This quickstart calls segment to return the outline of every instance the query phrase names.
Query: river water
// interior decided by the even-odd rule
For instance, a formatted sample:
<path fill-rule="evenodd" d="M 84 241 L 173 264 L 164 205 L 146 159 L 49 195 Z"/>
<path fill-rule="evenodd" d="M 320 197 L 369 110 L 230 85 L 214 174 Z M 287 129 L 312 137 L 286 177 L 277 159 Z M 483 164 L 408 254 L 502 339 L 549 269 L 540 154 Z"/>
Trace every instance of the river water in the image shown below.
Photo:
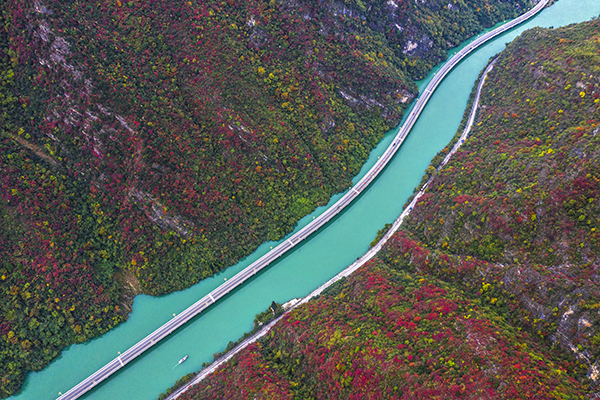
<path fill-rule="evenodd" d="M 600 0 L 561 0 L 528 22 L 497 38 L 472 54 L 455 68 L 438 88 L 398 153 L 378 179 L 345 211 L 302 244 L 215 305 L 83 397 L 89 400 L 153 400 L 183 375 L 200 369 L 202 363 L 212 361 L 212 354 L 223 350 L 229 341 L 234 341 L 251 329 L 254 315 L 266 309 L 273 300 L 280 303 L 305 295 L 336 274 L 364 253 L 380 228 L 396 219 L 433 156 L 447 144 L 457 131 L 475 80 L 490 58 L 499 52 L 522 31 L 535 26 L 558 27 L 600 16 Z M 265 243 L 253 254 L 225 271 L 186 290 L 162 297 L 136 296 L 129 320 L 102 336 L 84 344 L 69 346 L 62 355 L 42 371 L 28 375 L 22 392 L 10 400 L 52 400 L 71 388 L 171 318 L 263 255 L 278 243 Z M 395 134 L 396 130 L 389 132 L 373 152 L 354 182 L 358 182 L 388 146 Z M 325 210 L 326 205 L 300 221 L 296 232 Z M 417 84 L 422 91 L 436 70 Z M 184 364 L 176 366 L 179 359 L 186 354 L 190 356 Z M 330 199 L 329 206 L 340 198 L 341 194 Z"/>

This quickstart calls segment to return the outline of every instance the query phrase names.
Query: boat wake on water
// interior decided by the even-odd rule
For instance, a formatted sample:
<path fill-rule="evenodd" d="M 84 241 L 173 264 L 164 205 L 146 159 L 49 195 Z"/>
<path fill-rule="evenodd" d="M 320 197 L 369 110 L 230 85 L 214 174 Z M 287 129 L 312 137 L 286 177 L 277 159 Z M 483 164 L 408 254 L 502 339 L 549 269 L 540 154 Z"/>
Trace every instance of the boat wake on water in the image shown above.
<path fill-rule="evenodd" d="M 188 356 L 189 355 L 185 355 L 185 356 L 178 361 L 178 362 L 172 369 L 176 368 L 178 366 L 187 360 Z"/>

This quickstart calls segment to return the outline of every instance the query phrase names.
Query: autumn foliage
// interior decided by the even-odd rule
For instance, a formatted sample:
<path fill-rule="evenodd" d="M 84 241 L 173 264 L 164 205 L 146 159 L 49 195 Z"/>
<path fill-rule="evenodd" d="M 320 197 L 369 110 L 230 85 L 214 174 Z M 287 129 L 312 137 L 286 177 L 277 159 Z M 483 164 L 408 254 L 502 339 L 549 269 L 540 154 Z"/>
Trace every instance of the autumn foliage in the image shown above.
<path fill-rule="evenodd" d="M 248 347 L 224 367 L 184 394 L 183 399 L 243 399 L 247 398 L 332 399 L 383 399 L 446 398 L 459 399 L 529 398 L 544 399 L 583 394 L 583 387 L 566 372 L 576 367 L 573 360 L 562 360 L 533 337 L 506 324 L 500 316 L 478 298 L 468 296 L 438 280 L 390 268 L 376 259 L 320 298 L 292 312 L 272 330 L 266 339 Z"/>
<path fill-rule="evenodd" d="M 292 230 L 299 219 L 327 201 L 333 193 L 345 190 L 385 131 L 397 124 L 417 91 L 412 79 L 421 77 L 446 56 L 445 50 L 498 21 L 521 13 L 528 1 L 512 0 L 490 6 L 486 0 L 473 0 L 459 6 L 408 1 L 292 2 L 250 0 L 210 1 L 101 0 L 93 1 L 5 0 L 0 27 L 0 93 L 2 129 L 0 140 L 0 397 L 17 393 L 27 371 L 41 369 L 67 345 L 91 339 L 126 319 L 131 300 L 138 293 L 161 294 L 186 288 L 246 256 L 266 240 L 276 240 Z"/>

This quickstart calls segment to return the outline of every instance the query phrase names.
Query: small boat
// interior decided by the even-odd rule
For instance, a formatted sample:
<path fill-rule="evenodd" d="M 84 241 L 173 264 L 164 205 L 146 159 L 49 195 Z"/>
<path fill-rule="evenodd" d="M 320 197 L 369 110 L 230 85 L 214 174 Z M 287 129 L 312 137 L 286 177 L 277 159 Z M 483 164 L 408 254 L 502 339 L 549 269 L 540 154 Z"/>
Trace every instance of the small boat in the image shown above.
<path fill-rule="evenodd" d="M 184 357 L 179 360 L 178 365 L 181 364 L 187 360 L 188 356 L 189 355 L 185 355 Z"/>

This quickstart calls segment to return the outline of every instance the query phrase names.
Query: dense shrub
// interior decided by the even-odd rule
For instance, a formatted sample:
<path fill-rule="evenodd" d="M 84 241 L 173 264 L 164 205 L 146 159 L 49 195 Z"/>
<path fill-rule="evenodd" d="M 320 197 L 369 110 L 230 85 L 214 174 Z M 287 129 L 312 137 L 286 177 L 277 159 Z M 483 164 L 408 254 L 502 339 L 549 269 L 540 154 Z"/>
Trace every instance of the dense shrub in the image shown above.
<path fill-rule="evenodd" d="M 506 324 L 494 309 L 480 300 L 435 279 L 390 268 L 376 259 L 347 279 L 337 297 L 321 297 L 293 311 L 282 320 L 263 341 L 249 346 L 223 367 L 199 384 L 190 388 L 181 398 L 186 400 L 228 398 L 326 399 L 501 398 L 566 398 L 584 393 L 584 387 L 567 373 L 577 367 L 575 360 L 560 358 L 533 337 Z"/>

